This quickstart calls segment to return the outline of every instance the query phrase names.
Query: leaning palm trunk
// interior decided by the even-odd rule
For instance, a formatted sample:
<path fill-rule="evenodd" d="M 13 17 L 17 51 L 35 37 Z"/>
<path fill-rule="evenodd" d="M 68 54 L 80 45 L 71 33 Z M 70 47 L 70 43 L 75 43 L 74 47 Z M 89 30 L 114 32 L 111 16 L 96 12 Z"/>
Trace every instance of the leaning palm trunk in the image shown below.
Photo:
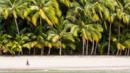
<path fill-rule="evenodd" d="M 110 23 L 109 29 L 109 33 L 108 42 L 109 40 L 108 44 L 108 48 L 107 55 L 111 54 L 110 53 L 111 40 L 111 27 L 112 25 Z"/>
<path fill-rule="evenodd" d="M 117 56 L 118 55 L 122 55 L 122 50 L 118 50 Z"/>
<path fill-rule="evenodd" d="M 18 52 L 18 55 L 23 55 L 23 54 L 22 50 L 21 52 Z"/>
<path fill-rule="evenodd" d="M 18 56 L 19 55 L 22 53 L 18 52 Z"/>
<path fill-rule="evenodd" d="M 15 20 L 16 29 L 18 34 L 20 34 L 18 25 L 16 17 L 14 20 Z"/>
<path fill-rule="evenodd" d="M 50 55 L 51 49 L 50 47 L 48 50 L 48 55 Z"/>
<path fill-rule="evenodd" d="M 118 49 L 116 55 L 119 55 L 119 51 L 120 52 Z"/>
<path fill-rule="evenodd" d="M 14 20 L 15 20 L 16 30 L 17 30 L 17 34 L 20 34 L 18 24 L 16 17 Z M 18 54 L 19 56 L 21 52 L 19 52 Z"/>
<path fill-rule="evenodd" d="M 22 54 L 20 55 L 23 55 L 23 51 L 19 52 Z"/>
<path fill-rule="evenodd" d="M 93 39 L 92 44 L 91 55 L 92 55 L 94 51 L 94 47 L 95 43 Z"/>

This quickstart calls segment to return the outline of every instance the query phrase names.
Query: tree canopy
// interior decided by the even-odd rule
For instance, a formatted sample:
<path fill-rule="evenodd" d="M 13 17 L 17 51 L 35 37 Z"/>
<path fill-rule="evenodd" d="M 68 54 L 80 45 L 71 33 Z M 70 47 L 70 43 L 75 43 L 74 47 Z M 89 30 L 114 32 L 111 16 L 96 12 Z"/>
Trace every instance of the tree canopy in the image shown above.
<path fill-rule="evenodd" d="M 59 55 L 111 55 L 130 55 L 130 24 L 130 0 L 0 0 L 0 54 L 3 55 Z"/>

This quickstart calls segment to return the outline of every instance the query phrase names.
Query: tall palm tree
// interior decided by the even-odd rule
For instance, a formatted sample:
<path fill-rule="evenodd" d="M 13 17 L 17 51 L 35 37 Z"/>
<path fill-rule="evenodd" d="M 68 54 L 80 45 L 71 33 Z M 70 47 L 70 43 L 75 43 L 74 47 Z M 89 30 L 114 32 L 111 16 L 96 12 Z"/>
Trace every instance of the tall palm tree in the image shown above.
<path fill-rule="evenodd" d="M 95 4 L 94 9 L 96 10 L 96 14 L 97 12 L 100 17 L 102 19 L 100 20 L 106 23 L 107 25 L 108 23 L 108 28 L 110 28 L 106 31 L 108 31 L 108 48 L 107 53 L 109 56 L 111 48 L 111 44 L 112 30 L 112 25 L 115 18 L 116 14 L 114 11 L 117 9 L 115 8 L 119 6 L 118 5 L 116 1 L 112 0 L 104 0 L 100 1 L 96 3 Z M 105 18 L 106 19 L 103 18 L 104 16 Z"/>
<path fill-rule="evenodd" d="M 3 17 L 6 19 L 11 16 L 13 16 L 16 27 L 17 33 L 19 34 L 20 33 L 18 24 L 17 19 L 19 17 L 23 17 L 22 14 L 22 12 L 20 12 L 26 8 L 28 4 L 26 0 L 3 0 L 5 1 L 0 1 L 0 9 Z"/>

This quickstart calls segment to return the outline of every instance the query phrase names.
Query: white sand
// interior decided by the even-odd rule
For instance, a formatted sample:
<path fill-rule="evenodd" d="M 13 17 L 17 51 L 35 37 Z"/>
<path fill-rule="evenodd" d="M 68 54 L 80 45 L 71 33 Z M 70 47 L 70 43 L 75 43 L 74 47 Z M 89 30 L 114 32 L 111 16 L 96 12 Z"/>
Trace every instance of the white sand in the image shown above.
<path fill-rule="evenodd" d="M 21 70 L 26 69 L 31 70 L 35 69 L 36 70 L 130 70 L 130 57 L 126 56 L 127 57 L 119 56 L 23 56 L 7 57 L 3 56 L 1 57 L 0 58 L 0 70 Z M 27 61 L 28 60 L 30 65 L 26 65 Z"/>

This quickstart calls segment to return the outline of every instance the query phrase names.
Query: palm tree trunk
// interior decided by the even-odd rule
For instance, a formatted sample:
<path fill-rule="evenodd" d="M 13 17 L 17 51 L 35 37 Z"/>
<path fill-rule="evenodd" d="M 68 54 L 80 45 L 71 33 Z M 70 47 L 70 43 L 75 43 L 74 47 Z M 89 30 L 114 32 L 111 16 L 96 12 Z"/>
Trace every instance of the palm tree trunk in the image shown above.
<path fill-rule="evenodd" d="M 20 34 L 18 25 L 17 20 L 15 17 L 14 21 L 15 20 L 16 29 L 18 34 Z M 17 54 L 20 55 L 20 52 Z"/>
<path fill-rule="evenodd" d="M 41 55 L 44 55 L 44 48 L 41 48 Z"/>
<path fill-rule="evenodd" d="M 117 54 L 115 55 L 119 55 L 119 50 L 117 50 Z"/>
<path fill-rule="evenodd" d="M 120 41 L 120 24 L 118 27 L 118 41 Z M 118 55 L 120 55 L 120 51 L 118 49 L 117 54 Z"/>
<path fill-rule="evenodd" d="M 48 50 L 48 55 L 50 55 L 51 49 L 50 47 Z"/>
<path fill-rule="evenodd" d="M 89 43 L 87 39 L 86 44 L 86 55 L 88 55 L 88 43 Z"/>
<path fill-rule="evenodd" d="M 19 57 L 20 56 L 20 52 L 18 52 Z"/>
<path fill-rule="evenodd" d="M 129 55 L 130 51 L 129 47 L 128 50 L 127 55 Z"/>
<path fill-rule="evenodd" d="M 118 26 L 118 42 L 120 39 L 120 26 Z"/>
<path fill-rule="evenodd" d="M 92 43 L 92 47 L 91 54 L 92 55 L 94 51 L 94 47 L 95 43 L 93 39 Z"/>
<path fill-rule="evenodd" d="M 82 39 L 82 55 L 84 55 L 85 51 L 85 41 L 86 40 Z"/>
<path fill-rule="evenodd" d="M 60 46 L 59 53 L 60 57 L 62 54 L 62 48 Z"/>
<path fill-rule="evenodd" d="M 110 53 L 113 55 L 115 55 L 115 52 L 113 51 Z"/>
<path fill-rule="evenodd" d="M 0 55 L 4 55 L 2 53 L 2 50 L 0 50 Z"/>
<path fill-rule="evenodd" d="M 33 50 L 33 55 L 35 55 L 35 47 Z"/>
<path fill-rule="evenodd" d="M 109 29 L 109 33 L 108 42 L 108 48 L 107 55 L 111 54 L 110 53 L 111 40 L 111 28 L 112 24 L 110 23 Z"/>
<path fill-rule="evenodd" d="M 59 54 L 61 57 L 62 53 L 62 44 L 60 42 Z"/>
<path fill-rule="evenodd" d="M 21 55 L 23 55 L 23 51 L 21 51 Z"/>
<path fill-rule="evenodd" d="M 31 53 L 31 49 L 29 49 L 29 56 Z"/>
<path fill-rule="evenodd" d="M 71 49 L 70 51 L 70 55 L 73 55 L 73 50 Z"/>
<path fill-rule="evenodd" d="M 120 50 L 119 55 L 122 55 L 122 50 Z"/>
<path fill-rule="evenodd" d="M 96 43 L 95 46 L 94 55 L 96 55 L 98 43 Z"/>
<path fill-rule="evenodd" d="M 17 33 L 20 34 L 19 27 L 18 26 L 17 19 L 15 17 L 15 22 Z"/>
<path fill-rule="evenodd" d="M 125 55 L 127 55 L 127 50 L 129 49 L 125 49 Z"/>

